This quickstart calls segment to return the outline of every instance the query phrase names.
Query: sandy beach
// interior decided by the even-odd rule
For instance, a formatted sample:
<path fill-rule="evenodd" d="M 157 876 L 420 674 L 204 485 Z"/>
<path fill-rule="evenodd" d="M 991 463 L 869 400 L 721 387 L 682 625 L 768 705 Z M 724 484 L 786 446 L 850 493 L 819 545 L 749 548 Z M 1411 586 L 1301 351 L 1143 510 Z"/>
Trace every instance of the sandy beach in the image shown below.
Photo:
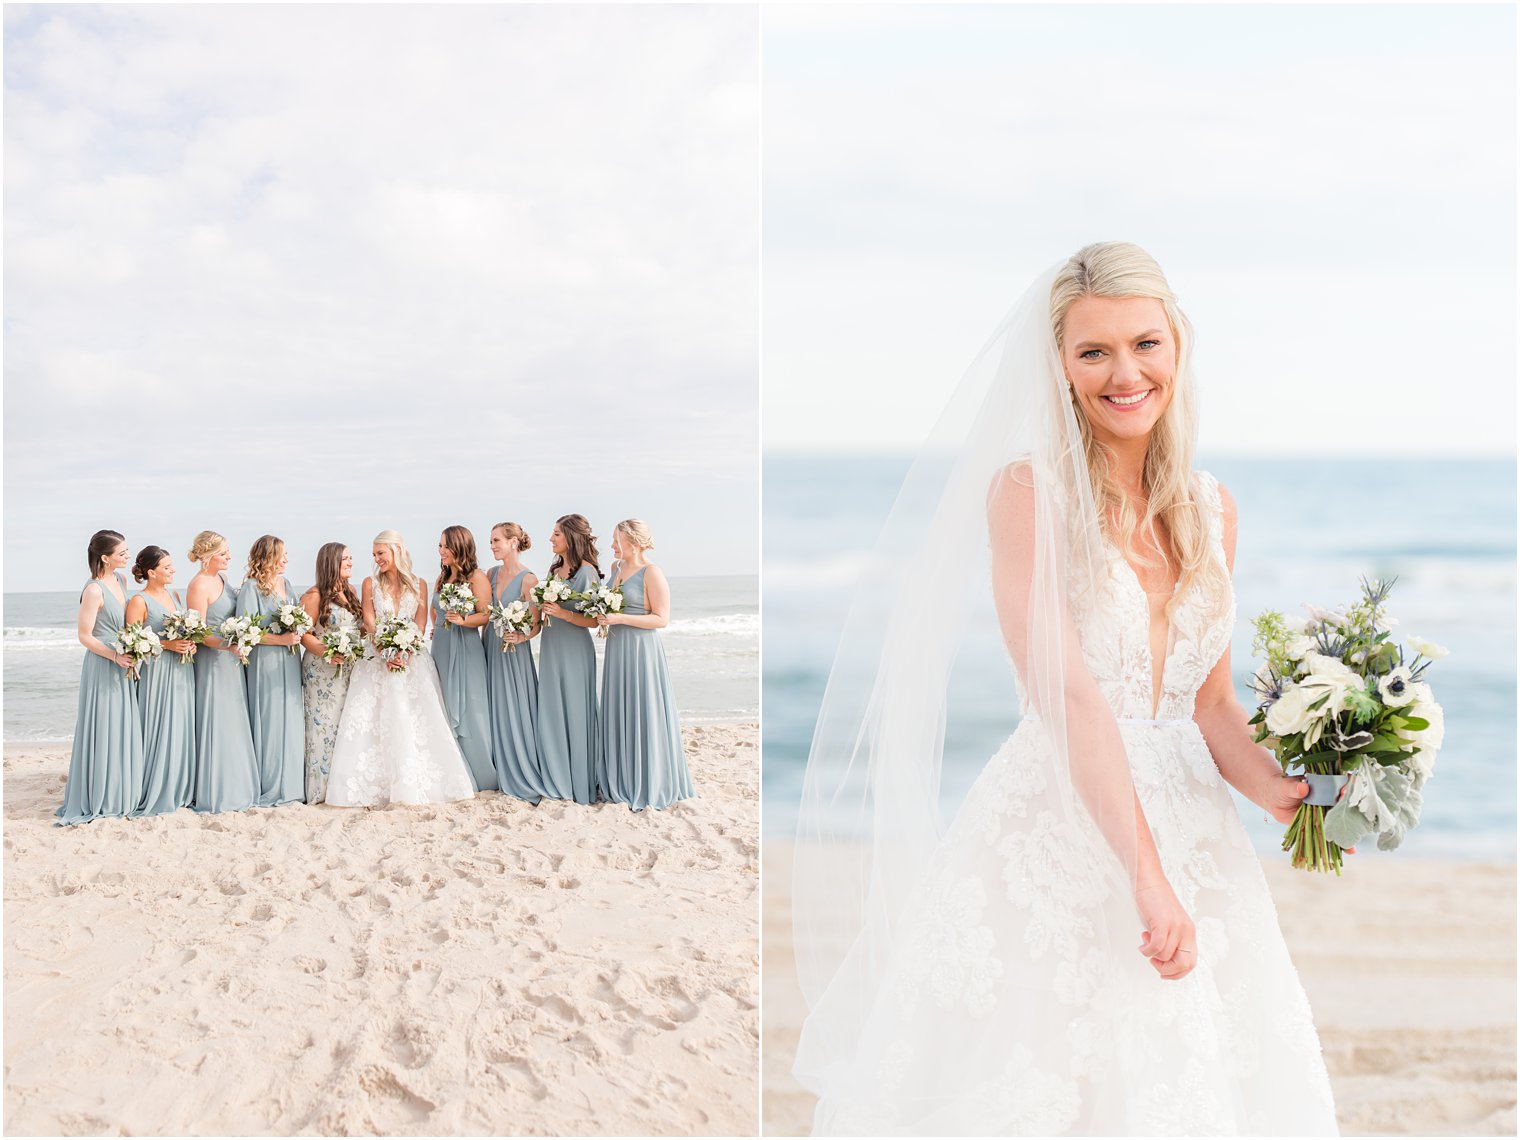
<path fill-rule="evenodd" d="M 1330 1072 L 1341 1130 L 1347 1135 L 1516 1135 L 1516 881 L 1514 865 L 1443 862 L 1387 857 L 1354 860 L 1342 880 L 1293 871 L 1284 859 L 1263 859 L 1284 934 L 1311 1002 Z M 813 1099 L 790 1075 L 791 1058 L 805 1011 L 793 972 L 789 899 L 791 844 L 765 840 L 763 1130 L 766 1135 L 804 1135 L 810 1130 Z"/>
<path fill-rule="evenodd" d="M 754 724 L 687 726 L 684 739 L 700 798 L 658 813 L 548 801 L 536 806 L 495 794 L 440 807 L 351 810 L 305 805 L 205 816 L 191 813 L 54 828 L 68 763 L 67 746 L 5 745 L 5 1129 L 7 1134 L 755 1134 L 758 1095 L 758 730 Z"/>

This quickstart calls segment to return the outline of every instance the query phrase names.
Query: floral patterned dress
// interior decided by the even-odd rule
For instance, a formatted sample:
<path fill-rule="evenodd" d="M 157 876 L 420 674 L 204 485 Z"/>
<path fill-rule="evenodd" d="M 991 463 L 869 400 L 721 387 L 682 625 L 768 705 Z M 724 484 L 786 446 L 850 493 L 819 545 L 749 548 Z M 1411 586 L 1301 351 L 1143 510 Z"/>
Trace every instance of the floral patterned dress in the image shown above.
<path fill-rule="evenodd" d="M 321 656 L 305 650 L 301 666 L 301 679 L 305 724 L 305 778 L 306 802 L 312 804 L 325 802 L 332 756 L 338 729 L 354 666 L 339 667 L 324 661 Z M 341 608 L 335 604 L 311 632 L 319 638 L 338 618 Z"/>

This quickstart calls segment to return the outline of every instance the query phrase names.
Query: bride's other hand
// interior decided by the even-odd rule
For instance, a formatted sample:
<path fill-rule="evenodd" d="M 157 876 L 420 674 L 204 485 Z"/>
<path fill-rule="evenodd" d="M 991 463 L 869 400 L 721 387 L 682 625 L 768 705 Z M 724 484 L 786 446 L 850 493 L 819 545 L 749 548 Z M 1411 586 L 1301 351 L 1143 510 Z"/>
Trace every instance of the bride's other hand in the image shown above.
<path fill-rule="evenodd" d="M 1191 972 L 1197 962 L 1197 939 L 1194 924 L 1168 883 L 1138 887 L 1135 892 L 1135 904 L 1146 929 L 1142 934 L 1139 950 L 1163 978 L 1176 981 Z"/>

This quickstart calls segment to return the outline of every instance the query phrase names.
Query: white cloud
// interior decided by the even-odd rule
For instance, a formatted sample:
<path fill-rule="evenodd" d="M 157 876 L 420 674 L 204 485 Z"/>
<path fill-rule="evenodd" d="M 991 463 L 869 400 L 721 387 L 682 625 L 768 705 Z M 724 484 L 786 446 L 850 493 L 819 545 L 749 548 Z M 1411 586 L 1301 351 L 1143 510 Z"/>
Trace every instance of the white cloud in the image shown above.
<path fill-rule="evenodd" d="M 129 485 L 155 497 L 177 494 L 209 468 L 233 485 L 256 479 L 272 501 L 307 497 L 332 468 L 359 474 L 363 510 L 433 501 L 444 478 L 493 519 L 505 451 L 519 470 L 577 469 L 589 483 L 634 480 L 649 498 L 641 510 L 674 539 L 687 527 L 692 572 L 753 566 L 757 549 L 753 502 L 737 500 L 724 524 L 681 519 L 683 482 L 696 474 L 724 486 L 753 486 L 757 475 L 758 108 L 756 14 L 746 9 L 581 7 L 117 7 L 8 9 L 5 126 L 7 508 L 76 479 L 108 503 Z M 172 423 L 176 445 L 133 460 L 114 483 L 99 451 L 126 429 L 151 434 Z M 9 511 L 8 546 L 28 539 Z M 21 548 L 45 564 L 57 551 Z"/>

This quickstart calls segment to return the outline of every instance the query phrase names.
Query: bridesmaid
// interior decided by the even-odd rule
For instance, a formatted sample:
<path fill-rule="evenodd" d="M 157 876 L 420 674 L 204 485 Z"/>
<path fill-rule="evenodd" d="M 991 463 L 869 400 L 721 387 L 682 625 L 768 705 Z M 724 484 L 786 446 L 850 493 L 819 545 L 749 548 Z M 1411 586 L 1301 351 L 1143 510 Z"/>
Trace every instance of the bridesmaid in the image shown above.
<path fill-rule="evenodd" d="M 227 646 L 214 633 L 207 637 L 194 659 L 196 753 L 194 811 L 207 812 L 243 810 L 256 806 L 260 795 L 259 762 L 253 744 L 246 700 L 245 671 L 237 651 Z M 224 537 L 210 530 L 197 534 L 188 557 L 202 566 L 187 588 L 187 607 L 196 610 L 213 629 L 233 614 L 233 595 L 222 574 L 230 562 L 230 549 Z"/>
<path fill-rule="evenodd" d="M 354 625 L 362 630 L 363 618 L 360 600 L 350 584 L 353 562 L 349 549 L 341 543 L 325 543 L 316 554 L 315 585 L 301 597 L 302 606 L 313 619 L 315 627 L 302 636 L 301 686 L 304 706 L 305 790 L 308 804 L 325 803 L 332 753 L 352 672 L 352 666 L 342 668 L 324 661 L 321 635 L 339 622 L 341 614 L 351 616 Z"/>
<path fill-rule="evenodd" d="M 81 671 L 76 724 L 64 802 L 54 813 L 60 824 L 78 824 L 99 817 L 136 814 L 143 793 L 144 751 L 136 688 L 127 671 L 132 659 L 114 648 L 115 637 L 124 627 L 127 588 L 118 571 L 128 562 L 128 549 L 121 533 L 103 529 L 92 536 L 86 550 L 91 574 L 81 593 L 77 624 L 77 637 L 87 652 Z"/>
<path fill-rule="evenodd" d="M 609 629 L 604 658 L 599 728 L 598 781 L 600 790 L 610 800 L 627 804 L 634 810 L 663 807 L 695 795 L 685 758 L 676 707 L 663 646 L 656 631 L 668 625 L 670 606 L 669 586 L 663 572 L 646 558 L 654 543 L 646 523 L 631 518 L 616 525 L 613 540 L 614 564 L 609 577 L 624 590 L 622 612 L 598 617 L 598 623 Z"/>
<path fill-rule="evenodd" d="M 192 640 L 162 640 L 163 655 L 145 660 L 139 669 L 138 702 L 143 731 L 145 770 L 141 815 L 161 814 L 189 806 L 193 802 L 195 757 L 195 676 L 184 655 L 196 649 Z M 131 573 L 135 581 L 146 585 L 126 603 L 125 619 L 128 624 L 145 621 L 161 638 L 168 613 L 181 609 L 180 597 L 169 589 L 176 573 L 167 550 L 150 544 L 139 552 Z"/>
<path fill-rule="evenodd" d="M 584 617 L 572 607 L 549 602 L 541 610 L 547 620 L 542 635 L 538 721 L 538 747 L 545 794 L 586 804 L 597 802 L 597 790 L 594 770 L 597 738 L 596 681 L 596 656 L 591 630 L 597 624 L 594 618 Z M 571 514 L 559 518 L 551 536 L 551 575 L 568 580 L 573 591 L 584 592 L 601 579 L 595 540 L 583 515 Z"/>
<path fill-rule="evenodd" d="M 510 633 L 501 639 L 491 628 L 483 633 L 486 648 L 492 751 L 501 791 L 536 804 L 544 795 L 537 744 L 538 679 L 529 642 L 541 629 L 536 618 L 529 634 Z M 491 529 L 490 550 L 501 565 L 490 570 L 489 581 L 493 603 L 503 605 L 520 599 L 536 612 L 531 593 L 539 579 L 522 565 L 519 554 L 531 548 L 529 536 L 517 523 L 503 522 Z M 505 644 L 520 646 L 515 652 L 507 652 Z"/>
<path fill-rule="evenodd" d="M 500 789 L 492 756 L 486 654 L 480 630 L 489 620 L 489 585 L 486 575 L 479 569 L 476 543 L 472 533 L 464 526 L 454 525 L 443 530 L 438 547 L 441 568 L 434 595 L 434 622 L 431 651 L 442 685 L 449 721 L 478 791 Z M 443 610 L 439 592 L 448 583 L 468 585 L 476 600 L 475 613 L 466 616 Z"/>
<path fill-rule="evenodd" d="M 293 648 L 300 641 L 297 633 L 265 633 L 258 644 L 251 648 L 246 673 L 246 698 L 254 747 L 260 770 L 259 806 L 270 807 L 304 800 L 305 743 L 300 666 Z M 258 617 L 266 630 L 273 626 L 279 606 L 298 600 L 284 573 L 288 559 L 283 541 L 272 535 L 262 535 L 253 545 L 248 556 L 247 573 L 237 596 L 236 611 L 239 616 Z"/>

